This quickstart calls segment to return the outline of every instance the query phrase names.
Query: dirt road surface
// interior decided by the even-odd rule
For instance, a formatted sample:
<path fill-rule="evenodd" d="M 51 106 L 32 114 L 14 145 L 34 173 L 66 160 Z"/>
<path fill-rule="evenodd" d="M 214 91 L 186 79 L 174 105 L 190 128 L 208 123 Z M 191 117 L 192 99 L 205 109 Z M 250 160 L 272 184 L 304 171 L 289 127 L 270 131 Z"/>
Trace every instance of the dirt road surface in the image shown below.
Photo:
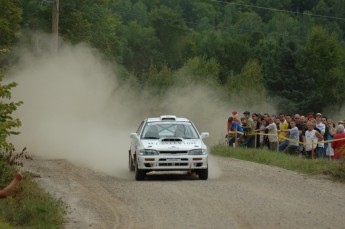
<path fill-rule="evenodd" d="M 197 180 L 197 176 L 185 174 L 151 175 L 144 181 L 140 182 L 134 181 L 134 174 L 128 172 L 128 178 L 122 178 L 101 174 L 86 168 L 77 166 L 65 160 L 51 160 L 37 159 L 25 163 L 25 169 L 41 175 L 35 180 L 54 196 L 63 200 L 69 207 L 65 228 L 106 228 L 206 228 L 302 228 L 345 228 L 344 214 L 345 210 L 345 184 L 337 183 L 318 177 L 304 175 L 274 167 L 228 158 L 215 157 L 221 172 L 220 176 L 204 181 Z"/>

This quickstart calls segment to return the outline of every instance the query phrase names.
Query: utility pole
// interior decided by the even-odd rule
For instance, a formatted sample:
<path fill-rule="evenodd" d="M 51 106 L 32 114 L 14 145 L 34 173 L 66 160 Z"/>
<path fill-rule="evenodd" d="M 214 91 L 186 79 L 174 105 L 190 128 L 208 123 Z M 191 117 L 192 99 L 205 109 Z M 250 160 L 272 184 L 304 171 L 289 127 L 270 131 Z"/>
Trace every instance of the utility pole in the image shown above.
<path fill-rule="evenodd" d="M 57 53 L 58 49 L 58 37 L 59 31 L 58 33 L 59 21 L 59 0 L 53 0 L 52 15 L 52 48 L 53 52 Z"/>

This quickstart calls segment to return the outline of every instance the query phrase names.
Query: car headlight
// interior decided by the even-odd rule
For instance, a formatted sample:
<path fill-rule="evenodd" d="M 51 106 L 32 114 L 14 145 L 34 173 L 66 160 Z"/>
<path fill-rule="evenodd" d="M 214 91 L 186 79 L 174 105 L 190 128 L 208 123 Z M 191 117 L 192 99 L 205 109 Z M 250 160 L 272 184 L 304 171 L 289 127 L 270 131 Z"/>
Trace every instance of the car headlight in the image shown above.
<path fill-rule="evenodd" d="M 153 155 L 158 155 L 158 151 L 149 149 L 142 149 L 144 150 L 140 150 L 140 155 L 148 156 Z"/>
<path fill-rule="evenodd" d="M 189 151 L 189 155 L 205 155 L 206 153 L 206 149 L 196 149 Z"/>

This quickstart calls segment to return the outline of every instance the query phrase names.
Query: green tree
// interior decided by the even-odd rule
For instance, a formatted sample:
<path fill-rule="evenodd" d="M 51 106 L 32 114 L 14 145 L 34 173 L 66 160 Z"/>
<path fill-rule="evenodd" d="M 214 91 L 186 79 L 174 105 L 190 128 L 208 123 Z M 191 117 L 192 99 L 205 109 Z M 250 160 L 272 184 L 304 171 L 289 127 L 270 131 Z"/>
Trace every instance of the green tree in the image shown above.
<path fill-rule="evenodd" d="M 311 91 L 315 91 L 317 94 L 310 105 L 312 110 L 319 110 L 320 112 L 326 107 L 332 104 L 338 104 L 339 106 L 343 104 L 345 97 L 343 90 L 336 90 L 340 88 L 345 88 L 344 80 L 345 78 L 344 63 L 344 44 L 341 44 L 335 34 L 327 34 L 325 30 L 321 27 L 314 27 L 311 32 L 304 49 L 303 50 L 304 61 L 306 69 L 305 73 L 311 78 L 313 78 L 315 83 L 308 88 Z"/>
<path fill-rule="evenodd" d="M 218 77 L 220 70 L 220 66 L 215 57 L 208 60 L 204 57 L 197 56 L 189 59 L 184 65 L 183 67 L 176 72 L 175 77 L 176 84 L 179 85 L 201 84 L 205 84 L 211 86 L 219 86 L 219 81 Z"/>
<path fill-rule="evenodd" d="M 264 84 L 269 96 L 274 98 L 279 111 L 290 113 L 298 112 L 305 113 L 310 112 L 310 98 L 314 98 L 313 91 L 309 91 L 309 86 L 314 84 L 314 80 L 304 73 L 305 69 L 303 65 L 301 52 L 296 43 L 292 40 L 285 40 L 281 39 L 278 41 L 272 39 L 268 39 L 261 42 L 258 47 L 260 54 L 261 61 L 263 65 L 264 73 Z"/>
<path fill-rule="evenodd" d="M 251 107 L 263 101 L 266 101 L 266 91 L 264 85 L 262 67 L 257 60 L 249 60 L 245 65 L 240 73 L 235 75 L 229 80 L 225 86 L 228 96 L 234 101 L 238 103 L 243 104 L 247 107 Z"/>
<path fill-rule="evenodd" d="M 121 36 L 126 43 L 126 45 L 122 47 L 125 50 L 121 50 L 122 54 L 122 62 L 127 68 L 136 73 L 141 74 L 149 69 L 150 65 L 153 63 L 161 67 L 164 63 L 160 61 L 163 55 L 158 49 L 160 41 L 158 39 L 155 35 L 154 29 L 151 27 L 143 27 L 135 21 L 131 21 L 128 25 L 123 25 L 118 28 L 118 35 Z"/>
<path fill-rule="evenodd" d="M 174 81 L 173 76 L 171 71 L 167 65 L 164 65 L 159 72 L 155 65 L 151 65 L 148 72 L 148 76 L 145 82 L 145 84 L 146 88 L 150 89 L 152 94 L 159 95 L 163 95 L 167 90 L 170 86 L 172 86 Z"/>
<path fill-rule="evenodd" d="M 10 102 L 11 96 L 11 89 L 17 86 L 17 83 L 13 82 L 8 84 L 2 84 L 2 80 L 3 76 L 2 72 L 0 70 L 0 99 L 1 97 L 0 106 L 0 158 L 8 156 L 7 154 L 14 151 L 13 145 L 7 142 L 7 138 L 12 135 L 16 135 L 20 133 L 12 129 L 21 126 L 21 120 L 12 118 L 12 114 L 23 102 Z"/>
<path fill-rule="evenodd" d="M 164 53 L 164 57 L 167 64 L 174 69 L 178 68 L 182 65 L 184 61 L 183 57 L 184 49 L 186 45 L 186 40 L 182 38 L 184 37 L 187 31 L 187 27 L 184 20 L 181 15 L 181 11 L 173 9 L 163 6 L 159 8 L 154 8 L 150 13 L 151 23 L 155 31 L 156 35 L 160 41 L 159 49 Z"/>
<path fill-rule="evenodd" d="M 0 70 L 8 65 L 8 58 L 12 47 L 15 43 L 19 37 L 19 30 L 21 27 L 22 13 L 22 9 L 19 1 L 4 0 L 0 0 L 0 57 Z"/>
<path fill-rule="evenodd" d="M 15 43 L 19 35 L 19 30 L 21 27 L 20 25 L 22 17 L 22 9 L 20 5 L 20 1 L 2 0 L 0 0 L 0 13 L 1 11 L 0 18 L 0 49 L 2 49 L 7 48 Z"/>

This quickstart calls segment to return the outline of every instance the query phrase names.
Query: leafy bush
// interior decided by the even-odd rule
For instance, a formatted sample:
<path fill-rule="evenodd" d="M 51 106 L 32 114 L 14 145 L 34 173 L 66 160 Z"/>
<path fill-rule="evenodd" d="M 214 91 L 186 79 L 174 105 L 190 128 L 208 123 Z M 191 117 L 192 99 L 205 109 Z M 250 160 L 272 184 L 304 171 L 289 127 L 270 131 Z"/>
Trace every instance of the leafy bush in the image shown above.
<path fill-rule="evenodd" d="M 7 138 L 11 135 L 16 135 L 20 133 L 12 129 L 21 126 L 21 120 L 12 118 L 12 114 L 23 102 L 19 101 L 19 102 L 10 102 L 11 96 L 11 89 L 17 86 L 17 83 L 13 82 L 5 85 L 2 84 L 3 73 L 0 69 L 0 159 L 6 162 L 10 165 L 23 165 L 17 159 L 22 158 L 31 159 L 27 152 L 25 147 L 21 153 L 15 153 L 15 149 L 13 144 L 7 142 Z"/>

